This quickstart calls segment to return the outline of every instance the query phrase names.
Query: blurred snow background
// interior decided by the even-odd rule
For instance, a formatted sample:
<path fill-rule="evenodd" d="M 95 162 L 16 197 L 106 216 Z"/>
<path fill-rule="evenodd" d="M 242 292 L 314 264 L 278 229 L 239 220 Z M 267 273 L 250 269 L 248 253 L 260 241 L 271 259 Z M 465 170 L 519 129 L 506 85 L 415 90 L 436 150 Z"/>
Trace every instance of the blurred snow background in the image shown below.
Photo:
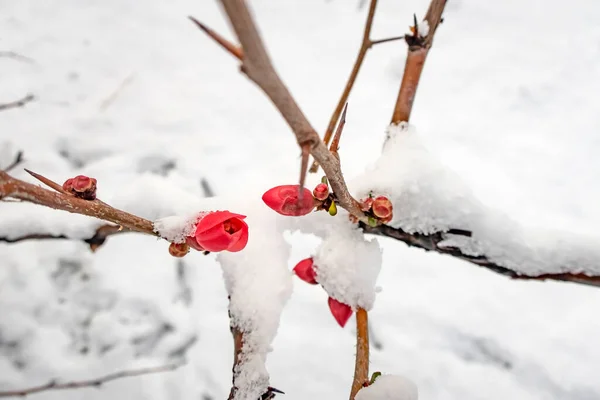
<path fill-rule="evenodd" d="M 270 102 L 237 70 L 237 62 L 202 35 L 185 17 L 192 14 L 218 31 L 233 37 L 216 1 L 64 0 L 60 1 L 0 0 L 0 51 L 17 51 L 30 61 L 0 56 L 0 102 L 13 101 L 31 91 L 39 99 L 25 108 L 0 113 L 0 154 L 25 150 L 25 166 L 60 181 L 81 172 L 98 178 L 100 199 L 151 218 L 170 215 L 182 193 L 203 197 L 202 178 L 219 194 L 239 196 L 298 179 L 298 150 L 293 136 Z M 430 150 L 469 184 L 482 202 L 510 215 L 524 225 L 594 235 L 600 220 L 600 192 L 597 188 L 600 119 L 595 102 L 600 88 L 600 5 L 594 0 L 481 2 L 476 0 L 450 0 L 419 88 L 412 120 Z M 181 262 L 169 257 L 166 243 L 135 235 L 114 236 L 94 255 L 82 243 L 50 241 L 0 246 L 0 391 L 43 383 L 52 378 L 79 379 L 143 365 L 156 365 L 187 358 L 187 365 L 175 372 L 117 381 L 102 388 L 36 395 L 41 399 L 225 399 L 230 387 L 232 353 L 222 272 L 212 257 L 191 254 Z M 408 376 L 418 385 L 421 399 L 600 399 L 597 368 L 600 363 L 600 321 L 594 317 L 600 307 L 600 290 L 570 284 L 511 281 L 460 261 L 412 249 L 392 240 L 382 240 L 384 263 L 379 283 L 382 287 L 372 314 L 374 345 L 371 369 Z M 282 1 L 252 0 L 252 6 L 275 65 L 315 127 L 323 130 L 345 82 L 361 40 L 366 8 L 358 10 L 358 2 L 337 0 Z M 351 328 L 340 329 L 328 312 L 325 293 L 296 280 L 268 361 L 272 385 L 287 392 L 285 398 L 346 398 L 352 378 L 355 339 Z M 350 100 L 348 119 L 340 152 L 347 177 L 357 175 L 379 155 L 404 66 L 405 44 L 391 43 L 371 49 Z M 33 223 L 67 233 L 91 228 L 85 218 L 29 206 L 3 203 L 0 207 L 0 225 L 14 229 Z M 424 15 L 428 0 L 380 1 L 372 37 L 395 36 L 406 32 L 414 14 Z M 290 234 L 293 248 L 289 267 L 312 253 L 318 242 Z"/>

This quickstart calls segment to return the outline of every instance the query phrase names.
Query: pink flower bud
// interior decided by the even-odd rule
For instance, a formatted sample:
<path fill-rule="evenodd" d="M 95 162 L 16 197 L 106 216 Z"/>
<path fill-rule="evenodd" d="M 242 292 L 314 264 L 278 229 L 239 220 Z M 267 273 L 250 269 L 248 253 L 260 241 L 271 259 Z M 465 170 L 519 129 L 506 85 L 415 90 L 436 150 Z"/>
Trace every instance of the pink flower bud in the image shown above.
<path fill-rule="evenodd" d="M 314 201 L 311 192 L 305 188 L 302 189 L 302 199 L 299 199 L 299 185 L 281 185 L 273 188 L 264 193 L 262 197 L 263 202 L 269 207 L 281 215 L 290 216 L 301 216 L 310 213 L 314 207 Z"/>
<path fill-rule="evenodd" d="M 310 284 L 317 285 L 316 276 L 316 272 L 313 260 L 313 258 L 308 258 L 301 261 L 295 266 L 293 270 L 296 275 L 302 280 Z"/>
<path fill-rule="evenodd" d="M 67 180 L 63 183 L 63 189 L 77 197 L 87 200 L 96 200 L 96 191 L 97 181 L 96 179 L 81 175 L 76 176 Z"/>
<path fill-rule="evenodd" d="M 190 250 L 190 246 L 188 244 L 184 243 L 171 243 L 169 247 L 169 252 L 171 256 L 181 258 L 179 257 L 183 257 L 188 254 Z"/>
<path fill-rule="evenodd" d="M 195 240 L 196 244 L 191 246 L 196 249 L 200 248 L 207 251 L 214 252 L 226 251 L 237 252 L 244 249 L 248 241 L 249 233 L 248 226 L 243 220 L 246 216 L 232 213 L 228 211 L 215 211 L 204 215 L 199 221 L 196 226 L 196 230 L 193 237 Z M 187 244 L 191 243 L 188 239 Z"/>
<path fill-rule="evenodd" d="M 65 191 L 71 192 L 73 188 L 73 178 L 69 178 L 64 182 L 62 186 Z"/>
<path fill-rule="evenodd" d="M 320 183 L 314 188 L 313 193 L 314 198 L 318 200 L 322 201 L 328 198 L 329 194 L 329 189 L 327 185 L 323 183 Z"/>
<path fill-rule="evenodd" d="M 392 212 L 393 208 L 392 204 L 388 198 L 384 196 L 378 196 L 373 202 L 372 209 L 375 216 L 382 220 L 389 222 L 392 218 Z"/>
<path fill-rule="evenodd" d="M 352 315 L 353 311 L 352 311 L 351 307 L 334 299 L 329 296 L 328 303 L 331 313 L 342 328 L 343 328 Z"/>
<path fill-rule="evenodd" d="M 366 211 L 364 212 L 370 211 L 374 200 L 374 199 L 370 196 L 360 201 L 360 203 L 362 211 Z"/>

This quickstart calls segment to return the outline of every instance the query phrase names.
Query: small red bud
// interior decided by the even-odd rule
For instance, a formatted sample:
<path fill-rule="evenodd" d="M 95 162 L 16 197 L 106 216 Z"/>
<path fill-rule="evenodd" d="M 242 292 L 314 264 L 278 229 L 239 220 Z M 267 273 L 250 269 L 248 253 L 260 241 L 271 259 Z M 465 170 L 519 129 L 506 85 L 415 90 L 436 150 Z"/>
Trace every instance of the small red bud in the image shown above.
<path fill-rule="evenodd" d="M 70 178 L 63 183 L 63 189 L 68 192 L 77 197 L 87 200 L 96 200 L 96 191 L 97 181 L 96 179 L 81 175 L 79 175 L 74 178 Z"/>
<path fill-rule="evenodd" d="M 169 252 L 171 256 L 180 258 L 183 257 L 188 254 L 190 250 L 190 246 L 188 244 L 184 243 L 171 243 L 169 247 Z"/>
<path fill-rule="evenodd" d="M 317 285 L 316 276 L 316 272 L 313 260 L 313 258 L 308 258 L 301 261 L 295 266 L 293 270 L 296 275 L 302 280 L 310 284 Z"/>
<path fill-rule="evenodd" d="M 388 198 L 384 196 L 378 196 L 373 202 L 372 206 L 373 214 L 377 217 L 385 222 L 389 222 L 392 218 L 392 212 L 393 208 L 392 204 Z"/>
<path fill-rule="evenodd" d="M 323 201 L 328 198 L 329 194 L 329 189 L 327 185 L 323 183 L 319 183 L 314 189 L 313 192 L 313 196 L 318 200 Z"/>
<path fill-rule="evenodd" d="M 332 314 L 340 326 L 343 328 L 352 315 L 353 311 L 352 311 L 351 307 L 334 299 L 329 296 L 328 303 L 329 307 Z"/>
<path fill-rule="evenodd" d="M 370 210 L 372 206 L 374 199 L 370 196 L 360 201 L 360 203 L 362 211 L 364 211 L 366 212 Z"/>
<path fill-rule="evenodd" d="M 299 185 L 282 185 L 270 189 L 262 195 L 262 200 L 266 205 L 281 215 L 290 216 L 302 216 L 310 213 L 314 208 L 314 201 L 310 191 L 306 188 L 302 188 L 302 199 L 299 198 Z"/>
<path fill-rule="evenodd" d="M 65 191 L 71 192 L 73 188 L 73 178 L 68 178 L 63 184 L 63 186 L 62 186 Z"/>

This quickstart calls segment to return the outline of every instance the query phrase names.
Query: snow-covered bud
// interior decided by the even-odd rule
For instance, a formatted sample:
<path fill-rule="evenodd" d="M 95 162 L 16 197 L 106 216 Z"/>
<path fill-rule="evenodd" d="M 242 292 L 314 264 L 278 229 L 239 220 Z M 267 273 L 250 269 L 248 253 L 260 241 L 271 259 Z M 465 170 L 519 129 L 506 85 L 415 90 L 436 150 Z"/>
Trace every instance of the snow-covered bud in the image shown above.
<path fill-rule="evenodd" d="M 353 311 L 352 311 L 351 307 L 334 299 L 329 296 L 328 303 L 331 313 L 341 327 L 343 328 L 352 315 Z"/>
<path fill-rule="evenodd" d="M 314 208 L 314 200 L 310 191 L 306 188 L 302 188 L 302 199 L 299 198 L 299 185 L 283 185 L 272 188 L 263 194 L 262 199 L 266 205 L 281 215 L 290 216 L 302 216 L 310 213 Z"/>
<path fill-rule="evenodd" d="M 320 183 L 314 188 L 313 193 L 314 198 L 318 200 L 323 201 L 328 198 L 329 194 L 329 189 L 327 185 L 323 183 Z"/>
<path fill-rule="evenodd" d="M 190 246 L 188 244 L 184 243 L 171 243 L 169 247 L 169 252 L 171 256 L 180 258 L 183 257 L 188 254 L 190 250 Z"/>
<path fill-rule="evenodd" d="M 391 221 L 393 214 L 393 207 L 391 201 L 387 197 L 383 196 L 379 196 L 373 200 L 372 209 L 374 215 L 383 221 L 387 222 Z"/>
<path fill-rule="evenodd" d="M 186 243 L 195 249 L 201 251 L 219 252 L 223 251 L 238 252 L 242 250 L 246 247 L 249 237 L 249 227 L 243 220 L 246 216 L 232 213 L 228 211 L 213 211 L 203 216 L 196 225 L 196 229 L 193 236 L 186 239 Z"/>
<path fill-rule="evenodd" d="M 308 258 L 299 262 L 293 269 L 294 273 L 302 280 L 307 283 L 315 285 L 317 284 L 316 277 L 316 272 L 313 260 L 313 258 Z"/>

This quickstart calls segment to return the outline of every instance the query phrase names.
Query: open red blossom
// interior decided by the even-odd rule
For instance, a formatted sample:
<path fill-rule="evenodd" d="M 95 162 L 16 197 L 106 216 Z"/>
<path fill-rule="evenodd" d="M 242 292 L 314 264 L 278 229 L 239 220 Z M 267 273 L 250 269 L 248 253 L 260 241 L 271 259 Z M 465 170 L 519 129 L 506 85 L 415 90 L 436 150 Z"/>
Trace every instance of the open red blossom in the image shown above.
<path fill-rule="evenodd" d="M 393 207 L 391 201 L 387 197 L 383 196 L 378 196 L 373 200 L 372 206 L 373 214 L 377 217 L 387 222 L 392 219 Z"/>
<path fill-rule="evenodd" d="M 200 219 L 196 226 L 196 230 L 193 237 L 188 238 L 186 243 L 197 250 L 204 250 L 212 252 L 228 251 L 233 252 L 241 251 L 247 244 L 249 235 L 248 226 L 243 220 L 246 216 L 232 213 L 228 211 L 215 211 L 207 214 Z"/>
<path fill-rule="evenodd" d="M 262 197 L 263 202 L 269 207 L 281 215 L 290 216 L 300 216 L 308 214 L 314 209 L 314 203 L 312 194 L 309 189 L 303 188 L 302 191 L 302 199 L 299 199 L 299 185 L 281 185 L 273 188 L 264 193 Z"/>
<path fill-rule="evenodd" d="M 316 272 L 313 260 L 312 258 L 308 258 L 301 261 L 295 266 L 293 270 L 296 275 L 302 280 L 310 284 L 317 285 L 316 276 Z"/>
<path fill-rule="evenodd" d="M 340 326 L 343 328 L 352 315 L 353 312 L 350 306 L 347 305 L 338 301 L 333 298 L 329 297 L 328 302 L 329 307 L 332 314 Z"/>

